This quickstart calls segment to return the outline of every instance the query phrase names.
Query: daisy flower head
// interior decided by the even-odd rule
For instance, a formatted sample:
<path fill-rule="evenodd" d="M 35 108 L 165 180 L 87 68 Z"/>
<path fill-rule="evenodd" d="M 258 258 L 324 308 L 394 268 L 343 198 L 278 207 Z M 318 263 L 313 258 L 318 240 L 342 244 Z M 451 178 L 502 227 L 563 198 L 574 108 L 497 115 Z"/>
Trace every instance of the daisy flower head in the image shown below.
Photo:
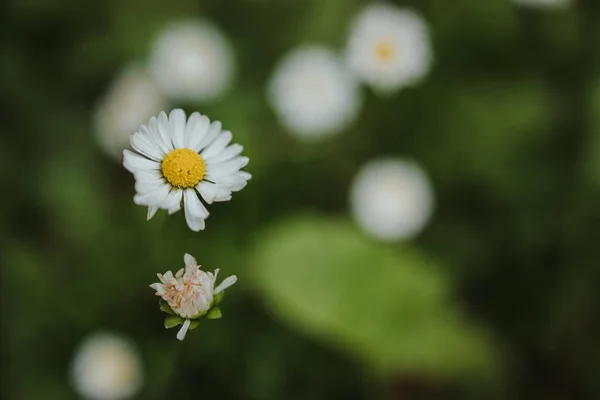
<path fill-rule="evenodd" d="M 154 44 L 149 61 L 149 67 L 163 93 L 171 99 L 185 101 L 210 101 L 217 100 L 229 88 L 232 81 L 234 70 L 234 59 L 232 47 L 227 39 L 217 28 L 207 21 L 199 20 L 185 20 L 168 25 L 157 38 Z"/>
<path fill-rule="evenodd" d="M 420 232 L 430 219 L 433 211 L 434 203 L 431 185 L 427 176 L 418 164 L 410 161 L 390 158 L 374 160 L 366 164 L 358 173 L 354 179 L 350 192 L 350 204 L 352 216 L 358 225 L 369 234 L 381 240 L 392 241 L 412 238 Z"/>
<path fill-rule="evenodd" d="M 158 117 L 151 117 L 147 125 L 143 125 L 130 137 L 133 150 L 123 150 L 123 166 L 132 173 L 136 179 L 134 203 L 148 207 L 148 219 L 152 218 L 158 209 L 167 210 L 170 215 L 178 211 L 183 206 L 188 227 L 195 232 L 205 229 L 205 219 L 209 216 L 209 212 L 200 200 L 198 194 L 208 204 L 230 200 L 232 193 L 241 190 L 252 176 L 241 169 L 248 164 L 249 159 L 240 155 L 244 147 L 238 144 L 231 144 L 232 132 L 222 130 L 222 124 L 218 121 L 212 122 L 205 116 L 195 112 L 187 119 L 183 109 L 174 109 L 168 117 L 165 112 L 161 112 Z"/>
<path fill-rule="evenodd" d="M 134 131 L 145 121 L 162 110 L 166 104 L 166 99 L 162 96 L 154 79 L 146 70 L 136 64 L 121 71 L 97 106 L 94 117 L 94 127 L 96 141 L 103 151 L 116 159 L 120 158 L 123 150 L 129 147 L 129 135 Z"/>
<path fill-rule="evenodd" d="M 119 335 L 103 332 L 98 332 L 85 339 L 78 349 L 72 362 L 71 377 L 75 389 L 82 398 L 93 400 L 120 400 L 133 397 L 142 386 L 143 374 L 141 362 L 137 351 L 131 342 Z"/>
<path fill-rule="evenodd" d="M 572 4 L 572 0 L 511 0 L 517 4 L 523 6 L 535 8 L 552 8 L 556 9 L 565 8 Z"/>
<path fill-rule="evenodd" d="M 161 310 L 171 315 L 165 319 L 165 327 L 169 328 L 179 325 L 183 325 L 177 335 L 178 340 L 183 340 L 188 330 L 194 329 L 198 324 L 200 318 L 216 319 L 221 317 L 221 311 L 217 306 L 223 298 L 224 290 L 236 283 L 237 278 L 234 274 L 225 279 L 215 287 L 215 283 L 219 270 L 215 270 L 214 273 L 202 271 L 193 256 L 185 253 L 184 258 L 185 268 L 180 269 L 175 275 L 170 271 L 164 274 L 157 274 L 160 281 L 149 286 L 156 291 L 156 295 L 160 297 Z"/>
<path fill-rule="evenodd" d="M 416 13 L 408 9 L 400 8 L 390 4 L 377 2 L 372 3 L 362 10 L 351 25 L 346 52 L 347 60 L 351 69 L 359 79 L 380 92 L 387 92 L 392 91 L 415 84 L 428 74 L 433 60 L 429 33 L 425 21 Z"/>
<path fill-rule="evenodd" d="M 280 62 L 276 67 L 268 87 L 268 99 L 280 121 L 296 138 L 309 140 L 334 135 L 351 124 L 356 117 L 361 103 L 360 95 L 357 84 L 343 63 L 334 52 L 323 47 L 312 45 L 306 45 L 290 52 Z"/>

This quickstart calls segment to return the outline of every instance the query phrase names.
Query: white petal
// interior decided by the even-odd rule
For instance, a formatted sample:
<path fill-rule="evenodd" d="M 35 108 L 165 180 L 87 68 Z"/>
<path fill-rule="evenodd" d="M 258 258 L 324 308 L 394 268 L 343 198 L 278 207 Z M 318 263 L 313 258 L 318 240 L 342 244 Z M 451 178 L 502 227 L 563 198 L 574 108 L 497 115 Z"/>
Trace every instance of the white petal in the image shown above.
<path fill-rule="evenodd" d="M 147 220 L 150 220 L 156 213 L 158 211 L 159 207 L 148 207 L 147 216 Z"/>
<path fill-rule="evenodd" d="M 207 132 L 193 149 L 199 152 L 204 148 L 214 141 L 221 131 L 222 125 L 220 121 L 214 121 L 210 126 Z"/>
<path fill-rule="evenodd" d="M 145 128 L 146 127 L 142 126 L 141 130 L 129 136 L 129 140 L 132 148 L 138 153 L 146 157 L 155 161 L 160 161 L 163 156 L 160 149 L 153 140 L 150 139 L 145 133 Z"/>
<path fill-rule="evenodd" d="M 233 174 L 239 171 L 239 170 L 247 165 L 249 161 L 248 157 L 242 157 L 241 156 L 230 160 L 217 163 L 207 163 L 206 168 L 206 173 L 218 177 Z"/>
<path fill-rule="evenodd" d="M 197 263 L 194 257 L 187 253 L 184 256 L 184 262 L 186 266 L 194 265 L 198 264 Z"/>
<path fill-rule="evenodd" d="M 246 181 L 250 180 L 252 177 L 253 176 L 249 173 L 245 171 L 240 171 L 236 174 L 244 178 Z"/>
<path fill-rule="evenodd" d="M 154 283 L 150 285 L 148 285 L 158 293 L 156 294 L 162 295 L 164 292 L 165 294 L 165 288 L 163 284 L 159 283 Z"/>
<path fill-rule="evenodd" d="M 180 209 L 180 205 L 182 198 L 183 194 L 183 190 L 181 189 L 172 188 L 165 200 L 163 206 L 164 209 L 171 210 L 176 209 Z"/>
<path fill-rule="evenodd" d="M 168 282 L 174 279 L 173 275 L 171 271 L 168 271 L 161 277 L 160 273 L 159 275 L 159 279 L 160 277 L 162 282 L 163 281 Z"/>
<path fill-rule="evenodd" d="M 209 157 L 203 154 L 205 161 L 209 161 L 214 163 L 228 160 L 240 154 L 243 150 L 243 146 L 238 144 L 234 144 L 225 149 L 221 153 L 213 155 Z"/>
<path fill-rule="evenodd" d="M 234 284 L 237 282 L 237 276 L 233 275 L 228 277 L 219 284 L 215 289 L 213 293 L 216 295 Z"/>
<path fill-rule="evenodd" d="M 205 179 L 209 181 L 213 182 L 222 188 L 227 190 L 234 191 L 238 191 L 245 187 L 247 183 L 247 181 L 252 176 L 244 171 L 240 171 L 231 175 L 221 176 L 216 176 L 208 174 L 206 175 Z"/>
<path fill-rule="evenodd" d="M 153 140 L 160 149 L 162 153 L 162 157 L 161 158 L 171 150 L 172 150 L 172 146 L 170 141 L 168 137 L 164 139 L 161 134 L 158 127 L 158 121 L 156 117 L 152 117 L 148 123 L 148 133 L 149 137 Z"/>
<path fill-rule="evenodd" d="M 136 181 L 153 182 L 158 182 L 156 181 L 164 182 L 162 175 L 158 168 L 155 168 L 147 170 L 137 170 L 134 174 Z M 158 162 L 154 165 L 159 166 Z"/>
<path fill-rule="evenodd" d="M 209 272 L 205 273 L 207 274 L 201 274 L 198 278 L 199 281 L 202 286 L 207 289 L 207 292 L 213 293 L 214 284 L 215 276 Z M 208 299 L 207 303 L 210 303 L 211 299 Z"/>
<path fill-rule="evenodd" d="M 208 204 L 212 204 L 215 201 L 227 201 L 231 199 L 231 191 L 223 188 L 213 183 L 205 181 L 203 181 L 196 187 L 202 196 L 202 197 Z"/>
<path fill-rule="evenodd" d="M 201 154 L 204 159 L 207 159 L 213 156 L 220 154 L 230 142 L 232 139 L 232 133 L 229 131 L 224 131 L 214 140 L 212 144 L 211 144 L 203 150 Z"/>
<path fill-rule="evenodd" d="M 206 117 L 195 111 L 189 118 L 187 124 L 186 123 L 184 142 L 185 147 L 192 149 L 194 149 L 195 145 L 199 143 L 207 132 L 210 124 L 210 120 Z"/>
<path fill-rule="evenodd" d="M 138 154 L 126 149 L 123 152 L 124 161 L 123 162 L 124 167 L 129 171 L 133 173 L 137 171 L 157 170 L 161 166 L 158 162 L 148 159 Z"/>
<path fill-rule="evenodd" d="M 205 219 L 210 215 L 204 206 L 200 201 L 195 191 L 196 190 L 186 190 L 184 193 L 184 208 L 186 220 L 189 228 L 193 231 L 199 231 L 204 229 L 205 225 Z"/>
<path fill-rule="evenodd" d="M 172 141 L 175 148 L 184 148 L 184 138 L 186 121 L 186 117 L 184 111 L 180 109 L 175 109 L 170 112 L 169 119 L 170 124 Z"/>
<path fill-rule="evenodd" d="M 177 279 L 181 278 L 184 274 L 185 270 L 186 269 L 182 268 L 175 274 L 175 278 Z"/>
<path fill-rule="evenodd" d="M 169 121 L 167 115 L 164 111 L 159 114 L 158 119 L 158 123 L 157 128 L 160 135 L 165 143 L 166 143 L 170 150 L 173 150 L 174 148 L 171 129 Z"/>
<path fill-rule="evenodd" d="M 141 171 L 134 174 L 136 181 L 135 185 L 135 189 L 138 194 L 143 194 L 155 191 L 161 186 L 164 185 L 164 181 L 158 172 L 154 171 Z"/>
<path fill-rule="evenodd" d="M 160 189 L 163 184 L 164 186 L 164 183 L 160 180 L 152 182 L 150 181 L 139 180 L 137 181 L 136 182 L 134 187 L 138 195 L 143 195 L 154 192 Z"/>
<path fill-rule="evenodd" d="M 191 323 L 192 322 L 188 319 L 186 319 L 182 327 L 177 334 L 177 336 L 176 336 L 178 340 L 183 341 L 186 335 L 188 329 Z"/>
<path fill-rule="evenodd" d="M 157 207 L 164 208 L 163 205 L 165 200 L 169 194 L 170 187 L 166 184 L 162 184 L 157 190 L 150 192 L 142 194 L 136 194 L 134 197 L 134 202 L 139 205 L 152 206 Z"/>

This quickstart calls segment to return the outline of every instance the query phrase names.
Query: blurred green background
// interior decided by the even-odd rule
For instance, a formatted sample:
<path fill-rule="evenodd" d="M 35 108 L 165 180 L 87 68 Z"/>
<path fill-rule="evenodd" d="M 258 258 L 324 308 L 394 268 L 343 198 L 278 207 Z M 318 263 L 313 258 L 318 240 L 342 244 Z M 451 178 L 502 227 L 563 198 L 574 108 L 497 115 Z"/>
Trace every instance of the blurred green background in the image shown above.
<path fill-rule="evenodd" d="M 251 399 L 600 399 L 600 254 L 598 250 L 600 183 L 600 2 L 583 0 L 564 10 L 524 9 L 506 0 L 428 0 L 394 1 L 417 9 L 430 25 L 435 59 L 433 70 L 420 85 L 381 98 L 365 88 L 365 102 L 355 125 L 339 135 L 316 144 L 298 142 L 284 131 L 266 102 L 265 87 L 275 64 L 286 51 L 308 41 L 343 48 L 351 18 L 368 2 L 359 0 L 169 0 L 74 1 L 6 0 L 0 3 L 0 169 L 3 191 L 1 198 L 1 394 L 3 399 L 78 399 L 70 381 L 70 365 L 79 342 L 99 329 L 120 332 L 136 343 L 144 368 L 144 384 L 137 399 L 198 398 Z M 197 16 L 208 18 L 222 30 L 235 47 L 237 77 L 227 95 L 213 104 L 180 104 L 188 113 L 196 110 L 222 123 L 245 148 L 253 180 L 229 202 L 212 205 L 205 232 L 193 233 L 185 225 L 183 213 L 146 220 L 146 210 L 133 204 L 133 178 L 121 165 L 100 151 L 93 137 L 92 116 L 97 103 L 118 71 L 129 63 L 146 59 L 152 39 L 170 20 Z M 422 233 L 409 243 L 382 244 L 362 233 L 349 216 L 348 191 L 354 176 L 364 163 L 381 155 L 417 159 L 432 179 L 436 200 L 435 217 Z M 147 285 L 156 281 L 155 273 L 180 269 L 184 252 L 192 253 L 204 267 L 240 277 L 222 305 L 224 319 L 204 322 L 182 342 L 175 341 L 175 330 L 165 330 L 154 293 Z"/>

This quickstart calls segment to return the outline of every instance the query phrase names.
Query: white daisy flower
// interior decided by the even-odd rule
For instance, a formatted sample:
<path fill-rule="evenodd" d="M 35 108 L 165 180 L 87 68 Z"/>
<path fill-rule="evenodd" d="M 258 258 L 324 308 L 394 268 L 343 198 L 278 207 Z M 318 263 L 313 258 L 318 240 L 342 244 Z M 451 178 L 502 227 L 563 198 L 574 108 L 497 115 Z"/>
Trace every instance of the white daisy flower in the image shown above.
<path fill-rule="evenodd" d="M 122 71 L 111 85 L 106 94 L 97 107 L 94 118 L 95 137 L 102 150 L 116 159 L 120 157 L 123 150 L 129 147 L 129 136 L 144 122 L 164 109 L 167 102 L 160 92 L 153 77 L 144 69 L 136 65 L 129 67 Z"/>
<path fill-rule="evenodd" d="M 415 163 L 399 159 L 380 159 L 370 162 L 362 168 L 353 181 L 350 193 L 350 204 L 353 217 L 359 226 L 368 233 L 380 239 L 389 241 L 412 238 L 421 231 L 430 219 L 434 204 L 432 190 L 430 182 L 423 170 Z"/>
<path fill-rule="evenodd" d="M 234 69 L 234 59 L 232 47 L 229 42 L 218 29 L 208 22 L 200 20 L 188 20 L 175 23 L 167 27 L 156 39 L 149 62 L 149 68 L 153 73 L 158 84 L 164 94 L 173 99 L 185 101 L 212 101 L 218 99 L 231 85 Z"/>
<path fill-rule="evenodd" d="M 384 3 L 370 3 L 356 18 L 351 26 L 347 47 L 347 58 L 349 66 L 359 79 L 379 91 L 391 91 L 415 84 L 429 73 L 432 62 L 432 53 L 430 39 L 427 25 L 421 17 L 411 10 L 399 8 L 393 5 Z"/>
<path fill-rule="evenodd" d="M 572 0 L 511 0 L 516 4 L 529 7 L 544 8 L 566 8 L 572 4 Z"/>
<path fill-rule="evenodd" d="M 180 269 L 175 275 L 170 271 L 164 274 L 156 274 L 161 282 L 150 285 L 156 291 L 156 295 L 162 298 L 166 303 L 168 307 L 162 309 L 181 318 L 178 322 L 182 322 L 182 327 L 177 335 L 178 340 L 183 340 L 193 321 L 207 315 L 220 299 L 218 295 L 226 289 L 236 283 L 237 279 L 235 275 L 230 276 L 224 280 L 215 288 L 215 283 L 219 270 L 217 269 L 214 273 L 202 271 L 193 256 L 185 253 L 184 258 L 185 268 Z M 217 317 L 220 317 L 220 310 Z"/>
<path fill-rule="evenodd" d="M 332 135 L 342 130 L 352 123 L 356 117 L 361 102 L 357 85 L 354 79 L 335 53 L 325 48 L 317 46 L 306 46 L 295 50 L 285 56 L 277 66 L 268 88 L 268 96 L 271 104 L 282 124 L 286 126 L 296 137 L 303 139 L 313 139 Z"/>
<path fill-rule="evenodd" d="M 73 360 L 71 374 L 73 384 L 80 397 L 91 400 L 119 400 L 133 397 L 141 389 L 143 378 L 142 366 L 137 352 L 132 343 L 120 336 L 114 334 L 98 332 L 85 339 L 78 349 Z"/>
<path fill-rule="evenodd" d="M 231 200 L 231 194 L 242 189 L 251 177 L 249 173 L 239 170 L 248 164 L 249 159 L 240 155 L 244 147 L 238 144 L 230 144 L 233 134 L 229 131 L 222 131 L 222 124 L 218 121 L 211 123 L 207 117 L 196 112 L 190 115 L 188 121 L 182 109 L 171 110 L 169 117 L 162 111 L 159 116 L 150 118 L 148 125 L 143 125 L 131 137 L 131 145 L 134 151 L 124 150 L 123 166 L 134 175 L 136 181 L 134 203 L 148 207 L 148 219 L 152 218 L 158 209 L 167 210 L 170 215 L 180 210 L 182 201 L 188 226 L 193 231 L 203 230 L 209 213 L 198 197 L 198 192 L 207 204 Z"/>

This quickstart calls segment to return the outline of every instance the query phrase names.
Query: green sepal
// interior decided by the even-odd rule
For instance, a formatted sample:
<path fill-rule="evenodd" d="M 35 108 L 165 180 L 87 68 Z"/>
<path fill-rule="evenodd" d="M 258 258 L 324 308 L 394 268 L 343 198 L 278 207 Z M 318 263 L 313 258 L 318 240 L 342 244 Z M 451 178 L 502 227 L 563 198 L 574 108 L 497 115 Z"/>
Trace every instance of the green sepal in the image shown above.
<path fill-rule="evenodd" d="M 164 321 L 164 324 L 165 328 L 169 329 L 182 324 L 184 323 L 184 319 L 181 317 L 173 315 L 169 316 L 167 316 Z"/>
<path fill-rule="evenodd" d="M 162 299 L 159 300 L 160 310 L 162 311 L 169 314 L 174 315 L 176 315 L 175 314 L 167 302 Z"/>
<path fill-rule="evenodd" d="M 215 295 L 213 299 L 212 305 L 218 305 L 222 300 L 224 296 L 225 292 L 226 291 L 222 291 Z"/>
<path fill-rule="evenodd" d="M 222 313 L 219 307 L 213 307 L 208 313 L 206 316 L 207 319 L 219 319 L 222 317 Z"/>
<path fill-rule="evenodd" d="M 196 328 L 200 323 L 200 320 L 191 320 L 190 326 L 189 326 L 188 330 L 192 330 Z"/>

